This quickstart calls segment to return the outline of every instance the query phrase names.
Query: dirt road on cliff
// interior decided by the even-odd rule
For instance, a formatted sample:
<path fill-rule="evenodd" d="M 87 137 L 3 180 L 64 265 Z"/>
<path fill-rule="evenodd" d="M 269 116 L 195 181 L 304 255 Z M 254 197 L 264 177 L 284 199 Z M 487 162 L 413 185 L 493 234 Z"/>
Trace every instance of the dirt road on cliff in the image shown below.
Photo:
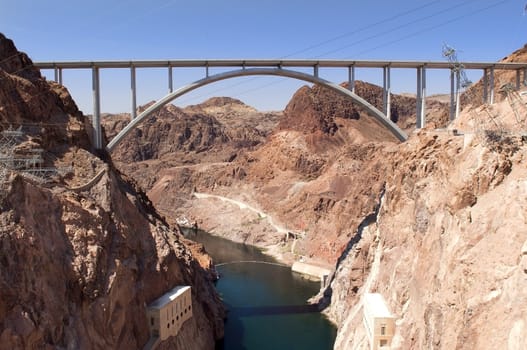
<path fill-rule="evenodd" d="M 218 195 L 209 194 L 205 193 L 195 192 L 192 194 L 198 199 L 207 199 L 212 198 L 221 200 L 221 201 L 230 203 L 236 205 L 241 209 L 247 209 L 259 215 L 259 217 L 267 219 L 269 223 L 277 232 L 287 234 L 290 230 L 279 225 L 275 223 L 273 218 L 268 214 L 244 202 L 237 200 Z"/>

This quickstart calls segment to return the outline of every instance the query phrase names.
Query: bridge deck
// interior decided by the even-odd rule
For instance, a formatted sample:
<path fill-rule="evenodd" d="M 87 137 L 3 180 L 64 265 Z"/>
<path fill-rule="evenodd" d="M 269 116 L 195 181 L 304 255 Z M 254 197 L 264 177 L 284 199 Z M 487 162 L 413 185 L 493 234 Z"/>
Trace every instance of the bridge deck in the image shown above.
<path fill-rule="evenodd" d="M 449 69 L 453 67 L 452 62 L 442 61 L 403 61 L 347 60 L 324 60 L 290 59 L 285 60 L 277 59 L 210 59 L 206 60 L 200 59 L 181 59 L 179 60 L 170 60 L 96 61 L 61 61 L 33 62 L 36 67 L 42 69 L 87 69 L 95 67 L 104 68 L 129 68 L 133 67 L 140 68 L 185 67 L 313 67 L 344 68 L 348 67 L 367 68 L 381 68 L 385 67 L 398 68 L 416 68 L 425 67 L 431 69 Z M 527 69 L 527 62 L 518 63 L 496 62 L 458 62 L 466 69 L 488 69 L 492 68 L 497 69 L 510 70 Z"/>

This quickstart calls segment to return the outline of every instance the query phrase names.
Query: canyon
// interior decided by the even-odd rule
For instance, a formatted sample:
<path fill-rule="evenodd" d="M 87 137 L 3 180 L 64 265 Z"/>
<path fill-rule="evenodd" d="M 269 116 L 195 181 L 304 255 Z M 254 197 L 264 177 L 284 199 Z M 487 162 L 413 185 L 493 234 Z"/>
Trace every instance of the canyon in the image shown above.
<path fill-rule="evenodd" d="M 233 135 L 206 146 L 206 152 L 191 150 L 174 135 L 167 138 L 169 144 L 155 143 L 153 153 L 167 155 L 134 162 L 115 160 L 121 170 L 141 182 L 151 200 L 168 221 L 194 224 L 214 234 L 236 241 L 259 246 L 288 264 L 300 259 L 334 269 L 329 287 L 318 295 L 319 305 L 339 329 L 335 349 L 364 349 L 370 346 L 362 320 L 362 296 L 369 292 L 382 293 L 397 321 L 392 348 L 411 349 L 466 349 L 525 348 L 525 297 L 520 291 L 527 280 L 525 248 L 527 241 L 524 195 L 525 188 L 525 107 L 517 106 L 504 94 L 500 94 L 493 105 L 482 104 L 482 83 L 478 82 L 462 95 L 463 110 L 456 121 L 448 122 L 448 106 L 440 96 L 427 99 L 427 128 L 415 131 L 415 97 L 393 95 L 392 115 L 399 126 L 410 134 L 409 140 L 401 144 L 352 103 L 318 86 L 306 86 L 297 91 L 284 111 L 262 129 L 262 135 L 249 135 L 241 125 L 231 126 L 226 110 L 237 111 L 249 108 L 240 101 L 225 98 L 206 101 L 203 105 L 187 107 L 171 118 L 169 107 L 139 128 L 141 141 L 132 146 L 120 145 L 117 154 L 137 154 L 142 145 L 153 146 L 151 135 L 161 123 L 194 123 L 186 130 L 186 140 L 209 140 L 217 135 Z M 382 88 L 358 81 L 356 93 L 379 107 L 382 102 Z M 230 113 L 232 117 L 251 125 L 248 116 L 264 121 L 268 115 Z M 523 48 L 504 58 L 506 62 L 527 60 L 527 48 Z M 496 88 L 514 80 L 514 75 L 496 72 Z M 205 130 L 194 124 L 199 116 L 215 127 Z M 230 142 L 230 156 L 209 157 L 224 152 Z M 115 130 L 115 122 L 107 120 L 108 129 Z M 233 142 L 241 135 L 246 137 L 245 142 Z M 524 118 L 518 121 L 518 107 Z M 169 157 L 168 149 L 177 151 Z"/>
<path fill-rule="evenodd" d="M 367 349 L 370 345 L 361 314 L 364 293 L 381 293 L 397 321 L 392 349 L 523 349 L 527 347 L 527 295 L 522 292 L 527 282 L 527 196 L 525 94 L 520 107 L 504 94 L 492 105 L 482 104 L 482 83 L 477 83 L 462 96 L 463 110 L 457 120 L 448 121 L 449 106 L 438 97 L 427 99 L 427 127 L 415 131 L 416 99 L 409 95 L 392 95 L 391 118 L 411 136 L 403 144 L 352 102 L 319 86 L 303 86 L 294 95 L 284 111 L 261 112 L 231 97 L 216 97 L 184 109 L 169 104 L 140 124 L 110 155 L 90 150 L 89 120 L 79 112 L 64 86 L 44 80 L 27 55 L 18 52 L 10 40 L 0 35 L 0 119 L 5 131 L 11 125 L 39 125 L 21 143 L 20 149 L 42 149 L 53 155 L 51 166 L 69 169 L 45 185 L 12 170 L 6 172 L 1 201 L 0 342 L 11 348 L 139 348 L 149 340 L 144 305 L 177 284 L 192 285 L 194 317 L 183 326 L 179 335 L 159 345 L 168 349 L 211 349 L 223 333 L 224 309 L 212 283 L 211 260 L 202 246 L 183 238 L 178 224 L 193 226 L 237 242 L 259 246 L 288 265 L 300 260 L 332 269 L 328 286 L 313 299 L 338 329 L 334 350 Z M 382 102 L 382 88 L 365 82 L 356 82 L 356 93 L 379 108 Z M 103 124 L 107 141 L 126 125 L 130 115 L 104 115 Z M 505 61 L 527 61 L 526 46 L 506 57 Z M 515 79 L 508 73 L 496 74 L 497 87 Z"/>

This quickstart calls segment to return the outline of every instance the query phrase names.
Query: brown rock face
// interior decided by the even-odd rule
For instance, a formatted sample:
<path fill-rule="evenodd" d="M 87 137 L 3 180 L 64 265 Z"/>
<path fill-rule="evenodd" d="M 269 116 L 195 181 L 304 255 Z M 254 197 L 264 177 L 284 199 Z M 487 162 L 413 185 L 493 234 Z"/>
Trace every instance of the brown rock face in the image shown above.
<path fill-rule="evenodd" d="M 527 312 L 525 295 L 519 291 L 527 279 L 522 264 L 522 247 L 527 240 L 527 227 L 524 221 L 525 168 L 521 165 L 527 149 L 519 137 L 510 139 L 510 143 L 500 148 L 491 147 L 472 138 L 420 134 L 398 147 L 398 152 L 384 157 L 387 164 L 386 192 L 379 203 L 379 211 L 355 233 L 357 238 L 340 260 L 331 286 L 332 296 L 328 313 L 340 325 L 335 349 L 364 348 L 369 344 L 362 323 L 361 296 L 366 292 L 379 292 L 386 298 L 391 310 L 398 319 L 394 347 L 405 349 L 494 349 L 499 348 L 520 349 L 526 346 L 525 340 L 517 335 L 524 331 Z"/>
<path fill-rule="evenodd" d="M 123 179 L 113 166 L 90 153 L 85 120 L 64 88 L 44 80 L 32 66 L 26 55 L 17 52 L 12 42 L 0 34 L 0 124 L 3 131 L 10 125 L 22 127 L 25 135 L 19 148 L 26 150 L 39 149 L 49 155 L 46 166 L 69 165 L 68 174 L 58 176 L 46 184 L 40 184 L 11 169 L 6 170 L 0 186 L 0 347 L 8 349 L 53 349 L 57 348 L 86 349 L 140 349 L 149 339 L 145 306 L 176 285 L 192 285 L 194 317 L 185 323 L 179 335 L 162 344 L 160 348 L 187 349 L 213 349 L 215 340 L 223 334 L 223 308 L 211 282 L 209 273 L 200 266 L 177 229 L 171 229 L 160 217 L 144 194 L 131 182 Z M 102 174 L 89 185 L 74 191 L 69 188 L 85 183 L 98 173 Z"/>
<path fill-rule="evenodd" d="M 444 103 L 430 98 L 427 107 L 430 129 L 412 133 L 408 143 L 396 144 L 387 131 L 346 100 L 318 86 L 300 89 L 289 104 L 277 128 L 265 134 L 267 138 L 256 147 L 238 152 L 236 158 L 225 164 L 213 163 L 163 169 L 148 194 L 167 216 L 186 216 L 198 221 L 201 227 L 234 240 L 265 246 L 274 245 L 274 253 L 292 261 L 299 258 L 333 264 L 336 271 L 325 294 L 326 313 L 340 326 L 335 349 L 366 349 L 369 345 L 362 319 L 361 297 L 367 292 L 381 292 L 398 321 L 392 348 L 409 349 L 524 349 L 527 314 L 524 286 L 527 280 L 527 227 L 525 220 L 527 170 L 523 164 L 527 151 L 527 147 L 519 132 L 503 135 L 454 135 L 431 129 L 444 126 L 449 113 Z M 403 129 L 412 130 L 415 123 L 415 98 L 393 96 L 392 114 Z M 513 111 L 506 102 L 486 107 L 484 113 L 501 116 L 509 127 L 517 124 Z M 380 108 L 381 88 L 358 83 L 357 94 Z M 466 126 L 474 125 L 473 115 L 466 113 L 449 127 L 474 131 Z M 218 114 L 229 101 L 220 98 L 212 104 Z M 303 235 L 294 242 L 286 241 L 284 231 Z M 516 60 L 526 50 L 520 50 L 509 57 Z M 172 197 L 166 193 L 179 193 Z"/>
<path fill-rule="evenodd" d="M 122 171 L 134 177 L 143 188 L 149 190 L 158 179 L 162 170 L 172 168 L 184 171 L 202 163 L 222 165 L 231 162 L 248 149 L 252 149 L 264 141 L 266 136 L 276 123 L 279 113 L 261 113 L 237 100 L 226 98 L 214 98 L 201 105 L 196 105 L 181 109 L 171 105 L 167 105 L 134 130 L 117 148 L 113 153 L 113 158 L 117 160 Z M 106 115 L 102 121 L 108 140 L 116 135 L 129 121 L 129 115 Z"/>
<path fill-rule="evenodd" d="M 339 127 L 335 119 L 359 120 L 364 119 L 372 119 L 362 109 L 346 97 L 336 94 L 327 88 L 316 85 L 311 88 L 305 86 L 297 91 L 284 112 L 284 116 L 279 125 L 280 130 L 295 130 L 307 133 L 312 133 L 319 131 L 331 135 L 335 134 Z M 416 117 L 416 101 L 415 97 L 391 94 L 391 120 L 407 132 L 415 129 Z M 355 93 L 370 103 L 380 111 L 383 107 L 383 91 L 381 87 L 357 80 L 355 87 Z M 427 103 L 429 118 L 428 122 L 437 127 L 445 125 L 447 121 L 443 115 L 447 110 L 447 106 L 440 102 L 430 99 Z M 375 127 L 370 127 L 368 132 L 372 132 Z"/>
<path fill-rule="evenodd" d="M 469 106 L 474 107 L 480 106 L 485 103 L 483 99 L 484 93 L 484 82 L 482 78 L 481 80 L 472 85 L 462 96 L 462 107 L 464 108 Z M 502 70 L 496 70 L 494 74 L 494 79 L 495 83 L 494 85 L 495 93 L 494 98 L 496 102 L 504 100 L 506 96 L 500 92 L 501 87 L 505 84 L 509 83 L 516 87 L 516 71 Z M 503 58 L 500 62 L 527 62 L 527 44 L 522 48 L 517 50 L 511 54 Z M 521 88 L 525 87 L 522 79 L 521 81 Z"/>
<path fill-rule="evenodd" d="M 2 232 L 0 242 L 2 265 L 0 280 L 2 284 L 0 338 L 4 345 L 11 344 L 11 348 L 24 348 L 33 349 L 45 347 L 96 348 L 114 348 L 118 349 L 141 348 L 149 338 L 145 306 L 175 285 L 192 285 L 193 291 L 194 318 L 186 323 L 177 339 L 168 341 L 176 348 L 187 349 L 191 343 L 194 349 L 214 348 L 214 337 L 221 336 L 222 323 L 220 303 L 207 276 L 182 241 L 181 235 L 169 229 L 163 222 L 147 213 L 152 211 L 131 186 L 112 175 L 103 177 L 88 193 L 78 194 L 66 192 L 58 194 L 28 183 L 18 177 L 13 180 L 2 203 Z"/>
<path fill-rule="evenodd" d="M 17 51 L 12 41 L 0 33 L 0 79 L 2 88 L 0 90 L 0 119 L 4 129 L 11 125 L 17 125 L 24 124 L 39 131 L 42 145 L 46 150 L 55 147 L 60 147 L 65 139 L 73 144 L 84 148 L 88 147 L 83 116 L 78 110 L 66 89 L 58 84 L 46 82 L 37 69 L 33 67 L 32 62 L 26 54 Z"/>

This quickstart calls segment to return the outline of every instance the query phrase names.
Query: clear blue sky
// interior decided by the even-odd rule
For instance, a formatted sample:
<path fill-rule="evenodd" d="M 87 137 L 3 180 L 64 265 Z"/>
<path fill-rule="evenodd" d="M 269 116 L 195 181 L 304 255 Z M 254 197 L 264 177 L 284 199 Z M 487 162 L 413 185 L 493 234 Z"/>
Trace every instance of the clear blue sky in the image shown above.
<path fill-rule="evenodd" d="M 160 59 L 203 58 L 296 58 L 410 60 L 445 60 L 440 53 L 444 42 L 457 49 L 459 59 L 469 61 L 496 61 L 527 43 L 527 16 L 524 11 L 527 0 L 382 0 L 378 1 L 336 0 L 128 0 L 93 0 L 89 1 L 67 0 L 0 0 L 0 31 L 15 41 L 18 49 L 27 53 L 34 61 L 67 60 Z M 211 96 L 232 96 L 263 110 L 282 109 L 296 90 L 305 83 L 277 77 L 259 77 L 228 80 L 196 91 L 174 102 L 179 105 L 196 104 Z M 102 112 L 126 112 L 130 110 L 129 71 L 102 71 Z M 137 70 L 138 105 L 160 98 L 167 93 L 167 76 L 164 70 Z M 89 71 L 67 71 L 63 72 L 63 80 L 82 110 L 91 114 L 91 79 Z M 395 92 L 415 92 L 415 72 L 393 70 L 392 87 Z M 428 93 L 447 92 L 449 85 L 448 74 L 429 71 Z M 174 88 L 204 77 L 203 69 L 174 70 Z M 381 85 L 382 71 L 357 69 L 357 78 Z M 320 70 L 321 77 L 338 82 L 347 80 L 346 70 Z M 481 72 L 474 72 L 468 77 L 478 80 Z"/>

